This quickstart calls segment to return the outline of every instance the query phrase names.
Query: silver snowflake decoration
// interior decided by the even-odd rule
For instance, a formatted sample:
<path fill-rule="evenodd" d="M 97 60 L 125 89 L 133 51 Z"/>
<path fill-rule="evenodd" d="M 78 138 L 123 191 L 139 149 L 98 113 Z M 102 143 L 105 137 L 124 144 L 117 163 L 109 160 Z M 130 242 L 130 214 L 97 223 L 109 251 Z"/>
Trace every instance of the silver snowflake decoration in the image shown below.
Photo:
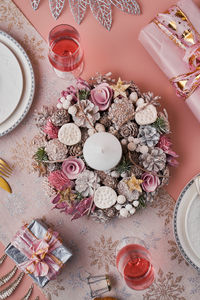
<path fill-rule="evenodd" d="M 86 12 L 87 6 L 89 6 L 93 14 L 98 21 L 108 30 L 110 30 L 112 25 L 112 5 L 113 5 L 120 9 L 124 12 L 131 14 L 135 14 L 140 15 L 140 9 L 139 5 L 136 0 L 69 0 L 70 9 L 76 22 L 79 24 L 81 23 L 84 17 Z M 51 12 L 54 18 L 57 19 L 60 15 L 64 7 L 65 0 L 49 0 L 49 4 Z M 39 6 L 40 0 L 31 0 L 32 7 L 35 11 Z"/>

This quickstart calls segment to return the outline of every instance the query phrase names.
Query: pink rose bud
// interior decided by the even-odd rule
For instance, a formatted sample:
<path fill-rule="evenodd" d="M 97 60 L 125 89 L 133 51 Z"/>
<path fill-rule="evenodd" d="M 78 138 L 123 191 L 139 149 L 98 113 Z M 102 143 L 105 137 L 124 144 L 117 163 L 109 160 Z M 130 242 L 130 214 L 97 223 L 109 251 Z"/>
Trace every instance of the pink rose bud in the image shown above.
<path fill-rule="evenodd" d="M 154 192 L 160 183 L 160 181 L 157 175 L 152 174 L 148 173 L 144 173 L 141 178 L 143 180 L 142 187 L 144 191 L 149 192 Z"/>
<path fill-rule="evenodd" d="M 85 166 L 85 165 L 82 159 L 79 158 L 69 157 L 63 162 L 62 166 L 62 170 L 65 175 L 70 179 L 72 180 L 77 178 L 78 175 L 84 170 Z"/>
<path fill-rule="evenodd" d="M 102 83 L 97 86 L 97 87 L 92 90 L 91 91 L 91 100 L 94 104 L 98 106 L 100 111 L 103 111 L 107 109 L 110 105 L 113 94 L 113 91 L 111 87 L 106 83 Z"/>

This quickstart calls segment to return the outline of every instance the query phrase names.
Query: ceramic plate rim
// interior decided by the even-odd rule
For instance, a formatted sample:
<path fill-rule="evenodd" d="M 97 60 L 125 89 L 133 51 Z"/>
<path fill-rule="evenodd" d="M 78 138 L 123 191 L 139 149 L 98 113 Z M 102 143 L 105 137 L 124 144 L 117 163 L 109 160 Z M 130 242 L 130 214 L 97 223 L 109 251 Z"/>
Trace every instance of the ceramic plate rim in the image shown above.
<path fill-rule="evenodd" d="M 14 111 L 16 108 L 21 99 L 22 95 L 24 81 L 23 83 L 23 77 L 21 67 L 17 58 L 10 48 L 9 47 L 0 41 L 0 47 L 3 46 L 3 48 L 5 47 L 9 54 L 8 54 L 14 61 L 17 65 L 18 70 L 16 71 L 18 72 L 17 76 L 21 76 L 19 78 L 18 84 L 20 84 L 19 90 L 18 93 L 18 97 L 16 102 L 13 106 L 11 110 L 9 110 L 9 112 L 6 116 L 5 118 L 5 115 L 2 122 L 0 119 L 0 124 L 7 120 Z"/>
<path fill-rule="evenodd" d="M 13 37 L 2 30 L 0 30 L 0 36 L 2 36 L 8 39 L 10 42 L 15 44 L 21 53 L 24 57 L 28 65 L 31 78 L 31 84 L 30 93 L 28 97 L 26 105 L 23 109 L 23 111 L 18 119 L 8 128 L 0 133 L 0 137 L 1 137 L 7 134 L 17 127 L 24 118 L 28 112 L 32 104 L 34 96 L 35 90 L 35 78 L 33 68 L 30 60 L 25 50 L 24 49 Z M 10 117 L 14 114 L 15 114 L 15 110 L 12 115 L 8 117 L 8 118 L 5 122 L 9 120 Z M 11 47 L 13 46 L 11 45 L 10 45 Z"/>
<path fill-rule="evenodd" d="M 188 255 L 185 251 L 181 243 L 180 239 L 178 235 L 177 222 L 177 218 L 178 210 L 180 206 L 182 200 L 186 192 L 191 186 L 194 182 L 194 180 L 198 175 L 199 177 L 200 173 L 198 173 L 185 185 L 180 194 L 178 197 L 178 199 L 176 202 L 174 210 L 173 219 L 173 228 L 175 240 L 178 247 L 181 253 L 185 260 L 199 272 L 200 272 L 200 266 L 197 266 Z M 188 210 L 188 207 L 187 208 Z M 185 225 L 185 222 L 184 223 Z"/>

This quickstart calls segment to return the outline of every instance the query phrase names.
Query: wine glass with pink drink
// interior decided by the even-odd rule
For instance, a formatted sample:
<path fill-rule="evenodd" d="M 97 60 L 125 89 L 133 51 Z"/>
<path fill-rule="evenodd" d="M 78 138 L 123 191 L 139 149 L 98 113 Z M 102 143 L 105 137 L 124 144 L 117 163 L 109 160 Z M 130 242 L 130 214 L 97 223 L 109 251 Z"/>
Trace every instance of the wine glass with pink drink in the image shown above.
<path fill-rule="evenodd" d="M 149 287 L 153 283 L 154 279 L 154 269 L 152 263 L 151 256 L 148 250 L 146 249 L 144 241 L 140 240 L 139 238 L 133 237 L 126 237 L 121 240 L 118 245 L 116 251 L 116 262 L 117 268 L 119 272 L 124 279 L 127 285 L 131 288 L 135 290 L 143 290 Z"/>

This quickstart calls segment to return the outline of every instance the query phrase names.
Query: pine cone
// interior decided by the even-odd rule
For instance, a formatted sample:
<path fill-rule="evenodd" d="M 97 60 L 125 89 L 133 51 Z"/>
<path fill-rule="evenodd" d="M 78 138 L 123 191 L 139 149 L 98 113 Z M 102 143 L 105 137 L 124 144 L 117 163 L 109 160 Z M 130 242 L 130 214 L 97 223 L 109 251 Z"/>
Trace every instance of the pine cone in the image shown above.
<path fill-rule="evenodd" d="M 101 181 L 103 181 L 107 176 L 108 175 L 104 172 L 102 171 L 98 171 L 98 170 L 94 172 L 97 174 Z"/>
<path fill-rule="evenodd" d="M 103 210 L 97 209 L 99 210 L 96 210 L 90 214 L 90 217 L 95 221 L 99 223 L 104 223 L 104 224 L 109 222 L 110 220 L 110 218 L 104 214 Z"/>
<path fill-rule="evenodd" d="M 155 172 L 157 173 L 165 168 L 166 162 L 166 155 L 163 150 L 157 147 L 154 148 L 149 150 L 149 152 L 145 154 L 141 154 L 139 158 L 141 163 L 146 170 Z"/>
<path fill-rule="evenodd" d="M 81 156 L 83 152 L 82 144 L 80 143 L 69 147 L 68 146 L 68 150 L 69 156 Z"/>
<path fill-rule="evenodd" d="M 90 100 L 84 100 L 80 101 L 81 106 L 80 108 L 79 103 L 75 104 L 76 105 L 71 106 L 69 112 L 72 116 L 74 123 L 80 127 L 84 127 L 91 128 L 91 127 L 90 123 L 94 125 L 97 120 L 99 120 L 100 116 L 99 110 L 98 106 L 94 105 Z M 88 122 L 89 119 L 90 122 Z"/>
<path fill-rule="evenodd" d="M 53 113 L 53 109 L 48 108 L 50 107 L 44 106 L 43 106 L 40 112 L 36 111 L 34 112 L 34 116 L 35 122 L 37 127 L 42 128 L 44 127 L 47 121 L 52 114 Z"/>
<path fill-rule="evenodd" d="M 128 201 L 131 202 L 135 200 L 138 200 L 140 195 L 140 194 L 141 193 L 136 190 L 131 191 L 128 186 L 127 183 L 126 184 L 128 178 L 124 179 L 122 179 L 118 184 L 117 188 L 119 196 L 120 195 L 121 195 L 125 196 Z"/>
<path fill-rule="evenodd" d="M 103 185 L 108 186 L 113 189 L 116 189 L 117 188 L 118 180 L 115 178 L 109 175 L 107 175 L 103 181 L 102 180 Z"/>
<path fill-rule="evenodd" d="M 137 178 L 141 178 L 141 177 L 144 172 L 144 171 L 140 169 L 140 168 L 134 165 L 131 167 L 131 174 L 132 174 Z"/>
<path fill-rule="evenodd" d="M 60 127 L 66 123 L 70 122 L 70 115 L 68 113 L 65 109 L 58 109 L 60 110 L 56 110 L 53 114 L 51 118 L 52 123 L 56 126 L 59 126 Z"/>
<path fill-rule="evenodd" d="M 136 123 L 132 122 L 127 122 L 129 123 L 125 124 L 120 128 L 119 133 L 120 133 L 122 137 L 127 138 L 130 136 L 136 137 L 138 133 L 138 127 Z"/>
<path fill-rule="evenodd" d="M 169 178 L 169 176 L 170 172 L 168 167 L 167 167 L 162 171 L 162 175 L 166 177 L 160 177 L 160 183 L 159 188 L 160 188 L 168 184 Z"/>
<path fill-rule="evenodd" d="M 100 123 L 106 127 L 110 127 L 112 123 L 112 122 L 108 117 L 108 113 L 106 112 L 104 112 L 101 117 L 99 121 L 99 123 Z"/>
<path fill-rule="evenodd" d="M 138 96 L 139 99 L 142 95 L 139 88 L 135 83 L 136 82 L 130 81 L 132 82 L 128 82 L 125 84 L 130 84 L 129 88 L 128 89 L 128 90 L 131 95 L 132 92 L 136 92 Z"/>
<path fill-rule="evenodd" d="M 114 123 L 116 128 L 118 129 L 119 128 L 124 124 L 130 120 L 134 119 L 134 106 L 132 102 L 132 101 L 127 98 L 116 98 L 109 109 L 108 116 L 109 119 Z"/>
<path fill-rule="evenodd" d="M 148 125 L 144 125 L 146 126 L 140 126 L 139 131 L 138 138 L 140 138 L 140 142 L 148 146 L 149 147 L 154 147 L 158 142 L 160 138 L 160 134 L 157 131 L 155 127 Z"/>
<path fill-rule="evenodd" d="M 155 192 L 146 193 L 145 200 L 148 202 L 153 202 L 153 200 L 154 200 L 158 193 L 158 191 L 153 191 Z"/>
<path fill-rule="evenodd" d="M 48 165 L 47 163 L 47 168 L 48 172 L 52 172 L 60 169 L 61 165 L 58 163 L 49 163 Z"/>
<path fill-rule="evenodd" d="M 116 216 L 117 214 L 117 212 L 115 208 L 113 207 L 110 208 L 105 210 L 104 209 L 104 213 L 107 217 L 112 218 Z"/>
<path fill-rule="evenodd" d="M 112 126 L 110 126 L 108 132 L 115 136 L 115 137 L 119 139 L 120 135 L 118 130 Z"/>
<path fill-rule="evenodd" d="M 68 150 L 67 146 L 63 144 L 57 139 L 53 139 L 48 142 L 45 148 L 45 150 L 49 158 L 49 160 L 62 160 L 66 158 L 67 156 Z"/>

